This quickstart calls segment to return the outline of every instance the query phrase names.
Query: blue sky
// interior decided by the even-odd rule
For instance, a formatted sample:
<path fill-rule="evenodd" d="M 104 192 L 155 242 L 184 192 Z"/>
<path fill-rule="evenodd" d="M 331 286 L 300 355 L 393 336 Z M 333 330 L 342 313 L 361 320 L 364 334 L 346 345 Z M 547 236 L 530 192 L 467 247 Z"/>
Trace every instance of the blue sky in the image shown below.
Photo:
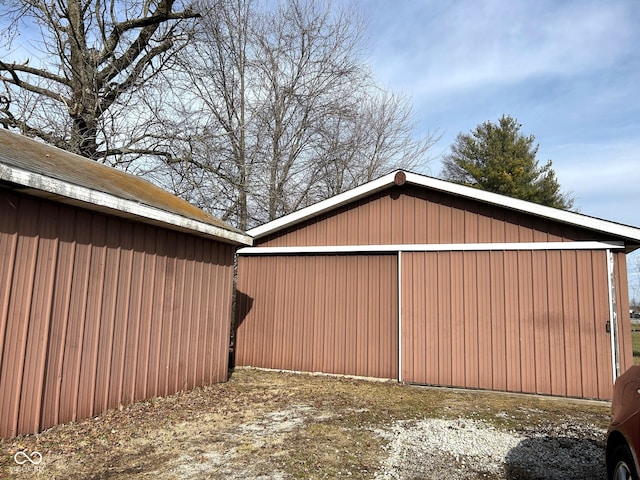
<path fill-rule="evenodd" d="M 562 189 L 571 191 L 581 213 L 640 227 L 640 71 L 640 2 L 636 0 L 581 1 L 535 0 L 356 0 L 369 24 L 367 58 L 381 86 L 410 95 L 422 130 L 439 131 L 443 136 L 432 152 L 434 159 L 428 173 L 437 177 L 441 169 L 440 159 L 460 132 L 467 133 L 484 121 L 496 122 L 503 113 L 513 116 L 522 124 L 522 133 L 534 135 L 539 146 L 538 158 L 541 164 L 551 159 Z"/>

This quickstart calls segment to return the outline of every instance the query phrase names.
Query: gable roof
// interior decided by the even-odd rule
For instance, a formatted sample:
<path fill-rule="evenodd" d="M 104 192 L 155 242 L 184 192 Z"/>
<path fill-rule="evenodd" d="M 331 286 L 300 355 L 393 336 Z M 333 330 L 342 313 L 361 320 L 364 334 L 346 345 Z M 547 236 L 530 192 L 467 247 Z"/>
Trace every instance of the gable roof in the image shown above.
<path fill-rule="evenodd" d="M 240 231 L 144 179 L 15 133 L 0 128 L 0 188 L 9 188 L 33 195 L 117 216 L 176 230 L 194 233 L 228 243 L 250 246 L 252 239 Z"/>
<path fill-rule="evenodd" d="M 577 213 L 545 206 L 538 204 L 493 193 L 431 177 L 399 170 L 350 190 L 247 231 L 248 234 L 257 239 L 273 234 L 383 190 L 395 185 L 409 184 L 462 197 L 524 213 L 614 236 L 629 243 L 633 246 L 640 246 L 640 228 L 625 225 Z"/>

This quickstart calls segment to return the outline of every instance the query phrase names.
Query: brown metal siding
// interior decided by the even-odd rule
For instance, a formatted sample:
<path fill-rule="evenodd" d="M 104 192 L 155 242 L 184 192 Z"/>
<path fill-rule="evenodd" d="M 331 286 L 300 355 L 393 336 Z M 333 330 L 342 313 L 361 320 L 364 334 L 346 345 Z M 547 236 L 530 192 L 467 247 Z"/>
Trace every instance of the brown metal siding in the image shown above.
<path fill-rule="evenodd" d="M 402 253 L 402 379 L 408 382 L 604 399 L 610 398 L 612 391 L 611 340 L 604 327 L 609 316 L 606 251 L 559 251 L 467 252 L 432 252 Z M 625 311 L 625 295 L 621 292 L 617 315 L 622 318 Z M 629 342 L 625 341 L 622 352 L 624 366 L 629 362 Z M 628 335 L 625 323 L 620 334 L 623 339 Z M 616 262 L 624 264 L 624 254 Z M 627 286 L 620 285 L 620 292 Z"/>
<path fill-rule="evenodd" d="M 314 371 L 382 378 L 397 378 L 397 257 L 393 255 L 310 256 L 238 257 L 238 297 L 236 323 L 236 365 L 303 371 Z"/>
<path fill-rule="evenodd" d="M 91 416 L 120 404 L 226 379 L 227 367 L 234 247 L 202 238 L 174 232 L 3 191 L 0 197 L 0 437 L 36 432 L 59 423 Z"/>
<path fill-rule="evenodd" d="M 566 226 L 531 215 L 518 213 L 505 208 L 483 204 L 476 201 L 412 186 L 406 185 L 401 187 L 393 187 L 277 233 L 257 240 L 255 246 L 361 245 L 394 244 L 414 244 L 510 242 L 534 242 L 576 240 L 602 240 L 605 236 L 570 226 Z"/>

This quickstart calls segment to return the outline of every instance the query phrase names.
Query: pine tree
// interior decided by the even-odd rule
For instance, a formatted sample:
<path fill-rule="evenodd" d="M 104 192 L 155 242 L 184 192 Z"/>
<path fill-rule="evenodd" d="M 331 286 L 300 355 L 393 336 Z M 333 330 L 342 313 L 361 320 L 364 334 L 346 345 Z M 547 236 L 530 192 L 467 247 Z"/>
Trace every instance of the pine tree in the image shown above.
<path fill-rule="evenodd" d="M 444 157 L 442 176 L 447 180 L 515 198 L 521 199 L 556 208 L 569 209 L 573 207 L 574 201 L 569 195 L 562 193 L 550 160 L 544 166 L 540 167 L 536 158 L 538 148 L 533 135 L 526 136 L 520 133 L 521 125 L 514 118 L 503 114 L 497 125 L 490 122 L 484 122 L 468 134 L 459 134 L 451 148 L 451 153 Z"/>

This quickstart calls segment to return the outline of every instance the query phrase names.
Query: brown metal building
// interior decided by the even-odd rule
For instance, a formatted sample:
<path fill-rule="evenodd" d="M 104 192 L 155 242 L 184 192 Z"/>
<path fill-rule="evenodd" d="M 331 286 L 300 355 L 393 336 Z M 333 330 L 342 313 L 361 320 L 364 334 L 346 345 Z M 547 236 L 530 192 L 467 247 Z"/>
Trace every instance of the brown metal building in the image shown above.
<path fill-rule="evenodd" d="M 54 425 L 95 415 L 118 405 L 227 379 L 234 255 L 237 246 L 251 244 L 251 238 L 140 178 L 0 129 L 0 438 L 36 432 Z"/>
<path fill-rule="evenodd" d="M 609 400 L 614 378 L 632 363 L 627 283 L 626 254 L 640 246 L 640 229 L 574 213 L 550 208 L 411 173 L 397 172 L 249 231 L 256 246 L 240 249 L 238 263 L 236 333 L 236 365 L 395 379 L 404 382 Z"/>

